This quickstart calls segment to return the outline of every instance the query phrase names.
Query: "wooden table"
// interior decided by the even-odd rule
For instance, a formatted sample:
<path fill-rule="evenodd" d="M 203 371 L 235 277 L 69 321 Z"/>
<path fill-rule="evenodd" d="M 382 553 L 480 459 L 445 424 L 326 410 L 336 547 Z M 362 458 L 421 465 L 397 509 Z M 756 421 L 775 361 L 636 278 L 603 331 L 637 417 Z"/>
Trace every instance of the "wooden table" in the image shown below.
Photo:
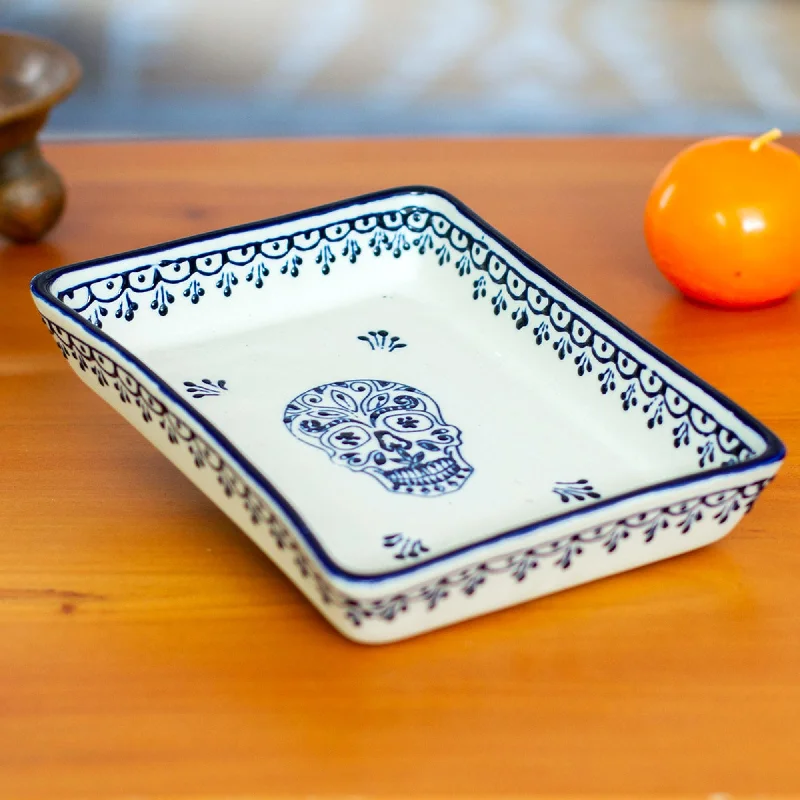
<path fill-rule="evenodd" d="M 575 793 L 774 793 L 800 790 L 800 297 L 762 311 L 727 313 L 686 304 L 660 277 L 648 258 L 641 233 L 643 201 L 658 169 L 683 143 L 676 140 L 281 142 L 63 144 L 46 150 L 71 187 L 67 216 L 45 244 L 0 250 L 0 797 L 235 796 L 268 794 Z M 426 182 L 449 189 L 582 291 L 771 425 L 790 448 L 781 476 L 728 539 L 701 551 L 392 646 L 372 648 L 352 644 L 334 632 L 260 552 L 174 468 L 71 373 L 38 319 L 26 288 L 33 273 L 62 264 L 288 211 L 391 185 Z"/>

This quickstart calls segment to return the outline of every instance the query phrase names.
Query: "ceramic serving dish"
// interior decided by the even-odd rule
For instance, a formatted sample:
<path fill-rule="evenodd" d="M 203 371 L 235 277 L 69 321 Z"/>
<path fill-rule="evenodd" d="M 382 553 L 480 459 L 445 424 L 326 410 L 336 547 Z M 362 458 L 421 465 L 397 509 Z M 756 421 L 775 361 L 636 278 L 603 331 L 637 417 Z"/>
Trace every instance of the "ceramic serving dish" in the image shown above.
<path fill-rule="evenodd" d="M 343 634 L 365 643 L 391 641 L 701 547 L 725 535 L 750 507 L 780 466 L 785 448 L 763 425 L 561 281 L 450 195 L 425 187 L 390 190 L 299 213 L 42 273 L 32 283 L 35 302 L 58 346 L 79 376 L 149 439 L 254 540 Z"/>

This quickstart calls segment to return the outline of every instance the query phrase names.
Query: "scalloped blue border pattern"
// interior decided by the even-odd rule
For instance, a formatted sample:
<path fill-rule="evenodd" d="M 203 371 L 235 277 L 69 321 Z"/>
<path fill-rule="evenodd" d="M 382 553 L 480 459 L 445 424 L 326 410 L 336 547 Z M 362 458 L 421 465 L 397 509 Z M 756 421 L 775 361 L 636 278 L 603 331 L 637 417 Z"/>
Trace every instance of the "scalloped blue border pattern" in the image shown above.
<path fill-rule="evenodd" d="M 699 468 L 749 461 L 756 453 L 713 416 L 620 347 L 609 340 L 531 279 L 525 278 L 481 240 L 463 230 L 442 214 L 410 205 L 400 211 L 356 217 L 291 235 L 150 265 L 73 286 L 58 293 L 58 299 L 100 329 L 108 315 L 131 322 L 147 308 L 164 317 L 180 298 L 197 306 L 208 291 L 219 290 L 225 298 L 247 285 L 260 290 L 271 275 L 296 277 L 312 263 L 326 276 L 338 259 L 355 263 L 366 248 L 377 256 L 388 252 L 396 259 L 412 251 L 422 255 L 432 251 L 440 268 L 449 266 L 471 282 L 474 301 L 489 300 L 494 316 L 507 315 L 518 330 L 529 328 L 537 345 L 549 347 L 560 360 L 572 363 L 580 377 L 596 375 L 599 389 L 603 395 L 618 392 L 623 411 L 639 408 L 646 416 L 647 428 L 652 429 L 671 417 L 673 447 L 695 447 Z"/>

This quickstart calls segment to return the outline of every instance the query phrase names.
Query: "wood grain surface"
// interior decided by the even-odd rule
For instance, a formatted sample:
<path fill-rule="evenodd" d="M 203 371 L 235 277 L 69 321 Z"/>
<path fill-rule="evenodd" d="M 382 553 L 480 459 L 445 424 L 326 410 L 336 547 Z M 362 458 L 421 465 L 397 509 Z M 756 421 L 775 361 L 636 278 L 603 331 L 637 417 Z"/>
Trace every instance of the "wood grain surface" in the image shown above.
<path fill-rule="evenodd" d="M 792 793 L 800 784 L 800 297 L 764 310 L 730 313 L 689 305 L 664 282 L 648 259 L 641 231 L 644 200 L 657 171 L 683 143 L 677 140 L 602 140 L 560 141 L 328 141 L 74 144 L 52 145 L 45 152 L 70 187 L 66 216 L 44 244 L 0 249 L 0 798 L 235 797 L 271 795 L 574 794 L 682 795 Z M 33 274 L 62 264 L 294 210 L 381 187 L 425 182 L 450 190 L 556 272 L 773 427 L 790 449 L 780 476 L 731 536 L 710 548 L 395 645 L 373 648 L 353 644 L 336 633 L 232 523 L 70 371 L 40 322 L 27 291 Z"/>

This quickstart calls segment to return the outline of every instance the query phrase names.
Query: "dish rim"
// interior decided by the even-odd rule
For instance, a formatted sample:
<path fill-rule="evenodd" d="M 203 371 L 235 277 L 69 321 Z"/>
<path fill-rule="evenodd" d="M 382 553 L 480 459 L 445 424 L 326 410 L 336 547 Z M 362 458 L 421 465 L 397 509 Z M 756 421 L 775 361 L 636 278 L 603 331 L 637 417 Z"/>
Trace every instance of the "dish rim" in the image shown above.
<path fill-rule="evenodd" d="M 93 338 L 100 341 L 150 381 L 219 446 L 254 484 L 280 511 L 294 527 L 304 545 L 308 547 L 329 575 L 357 584 L 375 584 L 421 572 L 502 541 L 515 539 L 553 525 L 619 506 L 632 499 L 676 488 L 698 486 L 714 478 L 748 472 L 784 460 L 786 452 L 785 444 L 770 429 L 747 411 L 577 290 L 509 239 L 460 200 L 445 190 L 422 184 L 383 189 L 264 219 L 218 229 L 54 268 L 35 275 L 30 284 L 32 295 L 53 307 Z M 239 234 L 404 195 L 433 195 L 447 201 L 462 215 L 505 248 L 527 268 L 543 277 L 571 300 L 595 315 L 618 334 L 641 348 L 644 352 L 716 401 L 741 423 L 755 431 L 767 443 L 764 452 L 748 460 L 650 484 L 602 499 L 589 506 L 572 509 L 521 525 L 452 549 L 423 562 L 381 572 L 365 574 L 350 571 L 340 566 L 321 543 L 298 511 L 225 435 L 151 368 L 110 335 L 90 323 L 50 291 L 53 282 L 62 275 L 135 257 L 146 257 L 171 248 L 211 241 L 226 235 Z"/>

